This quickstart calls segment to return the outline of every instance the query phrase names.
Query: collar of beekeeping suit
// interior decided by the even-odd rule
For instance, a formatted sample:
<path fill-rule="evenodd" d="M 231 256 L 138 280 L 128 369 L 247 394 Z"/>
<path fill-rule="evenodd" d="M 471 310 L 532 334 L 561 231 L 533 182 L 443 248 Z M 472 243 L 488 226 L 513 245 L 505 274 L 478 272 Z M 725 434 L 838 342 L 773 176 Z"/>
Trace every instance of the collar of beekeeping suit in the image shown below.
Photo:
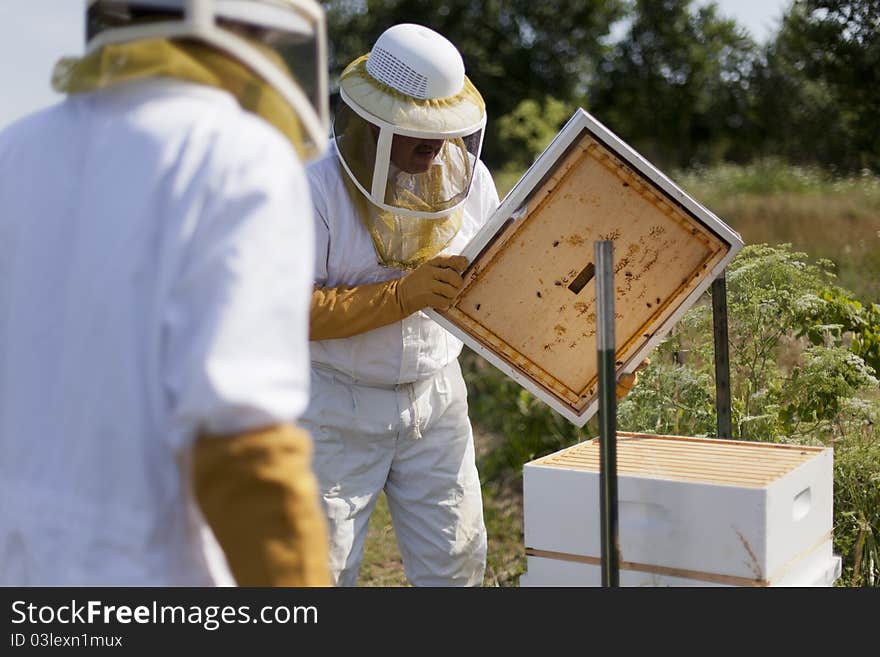
<path fill-rule="evenodd" d="M 234 95 L 242 107 L 259 115 L 287 136 L 303 160 L 318 156 L 325 150 L 329 129 L 326 86 L 326 34 L 323 8 L 313 0 L 86 0 L 87 54 L 80 58 L 63 58 L 53 73 L 53 87 L 64 93 L 86 92 L 127 81 L 151 77 L 173 77 L 225 89 Z"/>
<path fill-rule="evenodd" d="M 83 93 L 133 80 L 160 77 L 169 77 L 193 82 L 226 90 L 233 95 L 244 109 L 258 115 L 284 134 L 303 159 L 307 153 L 298 116 L 273 87 L 255 75 L 246 67 L 213 48 L 196 42 L 176 43 L 166 40 L 157 40 L 120 44 L 111 44 L 81 58 L 68 58 L 60 60 L 53 73 L 53 88 L 62 93 Z"/>

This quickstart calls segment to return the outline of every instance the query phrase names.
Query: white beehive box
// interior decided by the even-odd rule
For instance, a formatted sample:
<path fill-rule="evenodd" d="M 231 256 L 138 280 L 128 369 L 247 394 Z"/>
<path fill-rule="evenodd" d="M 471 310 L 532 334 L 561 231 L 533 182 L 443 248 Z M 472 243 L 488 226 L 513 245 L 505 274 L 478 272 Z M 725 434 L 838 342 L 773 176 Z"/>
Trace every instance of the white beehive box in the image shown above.
<path fill-rule="evenodd" d="M 672 574 L 667 574 L 666 569 L 655 567 L 635 567 L 631 564 L 625 564 L 619 571 L 619 586 L 630 587 L 714 587 L 737 586 L 806 587 L 831 587 L 841 574 L 841 558 L 832 552 L 832 541 L 828 540 L 804 557 L 792 563 L 786 571 L 771 581 L 755 581 L 713 574 L 695 573 L 689 577 L 687 572 L 671 568 Z M 601 565 L 592 563 L 535 556 L 527 556 L 527 572 L 521 576 L 518 584 L 522 587 L 597 587 L 602 586 Z"/>
<path fill-rule="evenodd" d="M 833 465 L 833 450 L 825 448 L 619 432 L 617 445 L 619 562 L 622 585 L 737 585 L 742 586 L 801 585 L 835 579 L 840 569 L 831 552 Z M 524 531 L 529 567 L 524 584 L 557 586 L 570 579 L 572 585 L 598 585 L 601 553 L 599 487 L 599 439 L 593 439 L 525 464 L 524 469 Z"/>

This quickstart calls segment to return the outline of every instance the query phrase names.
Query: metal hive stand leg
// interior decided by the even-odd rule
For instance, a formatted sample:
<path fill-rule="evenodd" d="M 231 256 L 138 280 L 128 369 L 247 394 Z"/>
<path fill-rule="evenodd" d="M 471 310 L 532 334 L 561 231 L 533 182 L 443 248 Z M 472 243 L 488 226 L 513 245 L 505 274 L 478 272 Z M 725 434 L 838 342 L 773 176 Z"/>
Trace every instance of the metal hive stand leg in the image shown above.
<path fill-rule="evenodd" d="M 594 246 L 597 274 L 596 285 L 597 305 L 597 327 L 600 445 L 600 482 L 601 566 L 603 587 L 619 587 L 618 516 L 616 446 L 617 440 L 614 315 L 613 241 L 596 241 Z"/>
<path fill-rule="evenodd" d="M 732 438 L 731 395 L 727 311 L 726 273 L 722 272 L 712 283 L 713 324 L 716 391 L 717 435 L 720 438 Z"/>

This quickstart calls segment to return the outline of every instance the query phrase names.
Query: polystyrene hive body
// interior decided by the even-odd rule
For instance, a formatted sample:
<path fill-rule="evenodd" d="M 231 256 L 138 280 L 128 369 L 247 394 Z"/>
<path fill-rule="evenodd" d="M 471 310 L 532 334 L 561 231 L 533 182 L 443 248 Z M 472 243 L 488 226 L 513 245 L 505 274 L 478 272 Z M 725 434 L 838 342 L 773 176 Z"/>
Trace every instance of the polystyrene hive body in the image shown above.
<path fill-rule="evenodd" d="M 833 452 L 828 448 L 640 434 L 619 432 L 617 445 L 619 558 L 621 585 L 658 584 L 784 585 L 835 579 L 840 569 L 831 553 Z M 595 438 L 528 463 L 524 467 L 524 531 L 529 570 L 522 584 L 561 585 L 568 578 L 573 585 L 599 585 L 600 562 L 599 441 Z"/>

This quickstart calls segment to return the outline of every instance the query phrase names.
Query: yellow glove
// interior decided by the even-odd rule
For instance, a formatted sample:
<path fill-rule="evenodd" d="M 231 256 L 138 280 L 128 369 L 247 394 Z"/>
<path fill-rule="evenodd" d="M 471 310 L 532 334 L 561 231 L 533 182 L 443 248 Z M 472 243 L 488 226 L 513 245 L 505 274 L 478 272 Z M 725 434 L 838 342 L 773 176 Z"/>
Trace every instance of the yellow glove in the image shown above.
<path fill-rule="evenodd" d="M 385 282 L 346 287 L 326 288 L 316 287 L 313 293 L 310 314 L 310 341 L 351 337 L 398 321 L 424 308 L 447 309 L 463 285 L 461 274 L 469 262 L 462 256 L 437 256 L 421 265 L 401 278 Z"/>
<path fill-rule="evenodd" d="M 624 373 L 619 376 L 617 380 L 616 392 L 616 396 L 618 400 L 627 395 L 637 383 L 639 378 L 637 373 L 641 370 L 650 365 L 650 359 L 646 359 L 632 372 Z"/>
<path fill-rule="evenodd" d="M 398 280 L 397 291 L 398 300 L 405 317 L 425 308 L 447 309 L 463 285 L 461 274 L 468 265 L 467 259 L 462 256 L 438 256 L 428 261 Z"/>
<path fill-rule="evenodd" d="M 325 520 L 319 503 L 317 482 L 310 468 L 311 440 L 306 432 L 289 425 L 278 426 L 227 437 L 201 436 L 194 446 L 193 480 L 195 496 L 206 520 L 223 550 L 238 586 L 329 586 L 331 582 L 328 564 L 329 552 Z"/>

